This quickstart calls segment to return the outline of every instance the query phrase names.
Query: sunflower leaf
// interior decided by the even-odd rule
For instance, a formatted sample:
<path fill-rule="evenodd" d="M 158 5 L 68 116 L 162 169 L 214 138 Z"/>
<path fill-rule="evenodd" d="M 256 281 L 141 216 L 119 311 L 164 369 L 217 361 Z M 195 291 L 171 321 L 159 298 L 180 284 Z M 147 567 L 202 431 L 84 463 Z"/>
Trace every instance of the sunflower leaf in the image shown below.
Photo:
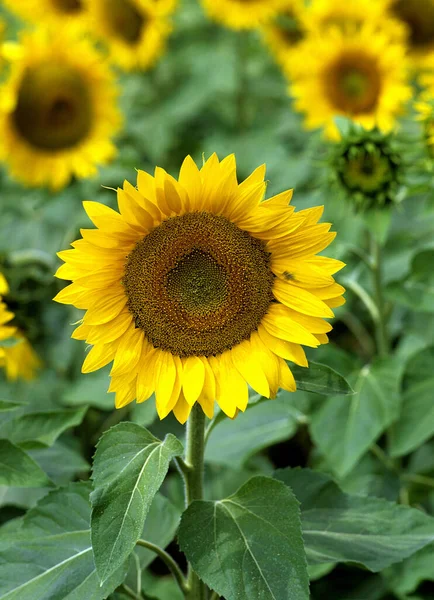
<path fill-rule="evenodd" d="M 180 547 L 198 575 L 209 587 L 228 600 L 307 600 L 309 596 L 308 576 L 299 517 L 299 504 L 292 492 L 282 483 L 267 477 L 257 476 L 252 478 L 233 495 L 221 501 L 194 501 L 182 516 L 178 537 Z"/>
<path fill-rule="evenodd" d="M 276 471 L 275 477 L 289 486 L 301 504 L 301 522 L 307 557 L 310 565 L 335 562 L 353 562 L 361 564 L 373 572 L 377 572 L 412 555 L 429 544 L 434 540 L 434 519 L 419 510 L 377 498 L 345 494 L 329 476 L 306 469 L 294 469 L 289 468 Z"/>
<path fill-rule="evenodd" d="M 91 495 L 92 507 L 91 527 L 92 531 L 92 542 L 97 571 L 102 584 L 122 565 L 132 552 L 142 533 L 146 517 L 153 499 L 161 485 L 168 470 L 170 459 L 183 453 L 183 447 L 174 435 L 168 434 L 164 441 L 160 441 L 144 428 L 136 424 L 125 422 L 114 427 L 103 435 L 98 444 L 93 466 L 94 491 Z"/>
<path fill-rule="evenodd" d="M 50 485 L 50 481 L 46 474 L 40 467 L 25 451 L 11 443 L 9 440 L 2 439 L 0 442 L 0 485 L 23 487 L 40 487 Z"/>
<path fill-rule="evenodd" d="M 100 586 L 95 568 L 90 537 L 90 508 L 89 495 L 91 488 L 88 483 L 73 483 L 64 488 L 52 492 L 39 501 L 38 505 L 27 513 L 22 522 L 8 537 L 8 546 L 0 555 L 0 600 L 48 600 L 68 598 L 68 600 L 103 600 L 122 583 L 126 572 L 126 564 L 122 565 L 104 585 Z"/>
<path fill-rule="evenodd" d="M 300 367 L 295 365 L 291 365 L 291 370 L 294 376 L 297 385 L 297 389 L 322 395 L 353 395 L 354 391 L 344 377 L 331 368 L 322 364 L 309 361 L 309 368 Z"/>

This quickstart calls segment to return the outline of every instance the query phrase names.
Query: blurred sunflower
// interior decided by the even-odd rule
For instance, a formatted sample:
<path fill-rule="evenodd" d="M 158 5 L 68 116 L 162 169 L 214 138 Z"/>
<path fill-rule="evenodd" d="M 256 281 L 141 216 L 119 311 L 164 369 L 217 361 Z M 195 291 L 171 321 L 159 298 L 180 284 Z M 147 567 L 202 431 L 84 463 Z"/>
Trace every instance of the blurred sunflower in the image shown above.
<path fill-rule="evenodd" d="M 69 26 L 77 27 L 81 28 L 85 27 L 86 19 L 85 19 L 88 0 L 5 0 L 6 6 L 13 12 L 24 19 L 34 22 L 38 24 L 51 25 L 55 27 L 62 26 L 67 22 Z"/>
<path fill-rule="evenodd" d="M 7 305 L 2 301 L 2 296 L 7 294 L 9 290 L 5 277 L 0 273 L 0 368 L 5 368 L 7 379 L 14 380 L 20 377 L 27 380 L 33 379 L 36 371 L 41 365 L 40 361 L 25 337 L 11 322 L 14 318 L 14 314 L 8 310 Z"/>
<path fill-rule="evenodd" d="M 146 0 L 152 10 L 157 14 L 166 16 L 172 14 L 175 10 L 179 3 L 179 0 Z"/>
<path fill-rule="evenodd" d="M 126 70 L 150 68 L 164 51 L 167 38 L 171 32 L 172 28 L 168 20 L 162 17 L 159 11 L 154 10 L 158 1 L 146 0 L 94 0 L 89 4 L 90 20 L 94 32 L 107 44 L 110 54 L 110 58 L 113 63 Z M 165 4 L 167 8 L 171 4 Z"/>
<path fill-rule="evenodd" d="M 254 29 L 262 25 L 274 17 L 281 10 L 285 9 L 286 0 L 206 0 L 202 0 L 203 6 L 209 17 L 228 27 L 235 29 Z"/>
<path fill-rule="evenodd" d="M 408 85 L 404 46 L 396 41 L 392 41 L 386 33 L 365 24 L 360 30 L 354 31 L 349 35 L 336 28 L 332 28 L 322 35 L 311 35 L 299 49 L 298 58 L 303 67 L 304 74 L 295 81 L 290 90 L 295 99 L 295 107 L 306 114 L 305 126 L 309 129 L 324 127 L 327 137 L 338 139 L 339 133 L 333 119 L 336 115 L 342 115 L 350 118 L 368 130 L 377 126 L 384 131 L 390 131 L 395 123 L 396 118 L 403 110 L 404 104 L 411 96 L 411 89 Z"/>
<path fill-rule="evenodd" d="M 417 116 L 416 119 L 422 123 L 424 139 L 429 152 L 432 157 L 434 156 L 434 97 L 429 93 L 424 93 L 415 104 L 415 108 L 417 112 Z"/>
<path fill-rule="evenodd" d="M 404 29 L 398 22 L 392 19 L 388 13 L 385 0 L 347 0 L 344 2 L 341 0 L 313 0 L 309 6 L 301 15 L 303 25 L 307 31 L 319 32 L 323 32 L 330 28 L 337 28 L 343 30 L 355 30 L 359 29 L 368 23 L 372 26 L 377 26 L 383 29 L 389 29 L 392 33 L 399 32 L 400 36 L 404 36 Z"/>
<path fill-rule="evenodd" d="M 425 60 L 434 50 L 434 0 L 386 0 L 391 14 L 403 24 L 407 33 L 407 42 L 410 56 L 416 67 L 424 67 Z"/>
<path fill-rule="evenodd" d="M 154 177 L 143 171 L 138 172 L 137 188 L 126 182 L 118 192 L 119 213 L 99 203 L 84 202 L 85 210 L 98 229 L 81 230 L 83 238 L 73 243 L 73 249 L 60 252 L 59 257 L 65 261 L 56 274 L 60 278 L 74 281 L 56 296 L 55 300 L 87 310 L 82 323 L 71 336 L 93 345 L 83 365 L 83 373 L 94 371 L 113 361 L 110 390 L 116 392 L 116 406 L 120 408 L 133 401 L 144 402 L 155 392 L 158 415 L 163 419 L 172 409 L 179 422 L 185 422 L 194 404 L 198 401 L 209 418 L 213 417 L 214 399 L 231 419 L 248 405 L 248 385 L 265 397 L 274 397 L 280 387 L 293 392 L 296 386 L 290 369 L 284 359 L 306 367 L 307 363 L 301 344 L 314 347 L 327 342 L 331 325 L 323 319 L 334 316 L 331 308 L 344 304 L 342 287 L 331 276 L 345 265 L 339 261 L 316 255 L 335 239 L 328 223 L 317 224 L 324 207 L 319 207 L 297 212 L 289 204 L 292 194 L 291 190 L 265 201 L 265 166 L 260 167 L 241 184 L 237 183 L 235 156 L 230 156 L 220 162 L 214 154 L 200 170 L 189 156 L 184 160 L 178 181 L 157 167 Z"/>
<path fill-rule="evenodd" d="M 70 36 L 67 31 L 59 29 L 55 32 L 42 30 L 23 35 L 21 45 L 11 51 L 11 70 L 8 78 L 0 88 L 0 156 L 8 163 L 11 174 L 18 180 L 28 185 L 37 186 L 47 185 L 53 189 L 58 189 L 66 185 L 72 177 L 86 178 L 95 174 L 97 165 L 107 163 L 116 153 L 111 139 L 121 125 L 121 116 L 116 104 L 118 94 L 113 75 L 104 61 L 87 41 Z"/>
<path fill-rule="evenodd" d="M 302 15 L 305 10 L 303 0 L 287 0 L 284 6 L 274 18 L 262 27 L 262 32 L 264 40 L 267 45 L 279 64 L 284 68 L 288 67 L 291 69 L 290 63 L 294 62 L 298 64 L 297 55 L 295 51 L 305 36 L 304 26 L 302 23 Z"/>

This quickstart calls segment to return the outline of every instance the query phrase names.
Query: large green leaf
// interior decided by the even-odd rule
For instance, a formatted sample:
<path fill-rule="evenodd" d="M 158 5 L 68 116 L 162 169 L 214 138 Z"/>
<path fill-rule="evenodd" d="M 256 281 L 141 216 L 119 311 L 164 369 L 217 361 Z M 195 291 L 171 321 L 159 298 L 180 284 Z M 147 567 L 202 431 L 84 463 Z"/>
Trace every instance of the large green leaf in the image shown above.
<path fill-rule="evenodd" d="M 31 448 L 47 446 L 51 446 L 58 437 L 62 433 L 67 429 L 79 425 L 83 419 L 87 409 L 87 407 L 76 409 L 49 410 L 30 412 L 25 412 L 21 409 L 8 413 L 9 419 L 3 419 L 0 425 L 0 436 L 7 438 L 15 444 L 19 445 L 25 448 Z"/>
<path fill-rule="evenodd" d="M 290 487 L 301 504 L 301 515 L 303 535 L 308 560 L 310 564 L 337 562 L 356 562 L 375 572 L 379 571 L 410 556 L 434 540 L 434 519 L 418 510 L 377 498 L 353 496 L 344 493 L 331 478 L 326 475 L 306 469 L 283 469 L 276 472 L 276 477 Z"/>
<path fill-rule="evenodd" d="M 39 466 L 25 451 L 11 443 L 9 440 L 0 440 L 0 485 L 23 487 L 38 487 L 50 485 L 50 481 L 46 474 Z"/>
<path fill-rule="evenodd" d="M 330 467 L 341 477 L 346 475 L 382 433 L 387 428 L 398 418 L 400 407 L 400 386 L 402 366 L 392 359 L 376 360 L 372 365 L 364 367 L 353 379 L 356 394 L 346 400 L 341 397 L 333 397 L 324 402 L 312 416 L 310 426 L 313 439 L 326 458 Z"/>
<path fill-rule="evenodd" d="M 352 395 L 354 391 L 344 377 L 331 368 L 322 364 L 309 361 L 309 367 L 305 368 L 295 365 L 291 365 L 291 370 L 294 376 L 297 385 L 297 389 L 308 392 L 311 392 L 323 395 Z"/>
<path fill-rule="evenodd" d="M 214 502 L 204 501 L 193 502 L 182 516 L 178 537 L 180 546 L 195 570 L 203 581 L 227 600 L 305 600 L 309 597 L 307 568 L 300 525 L 298 503 L 291 491 L 281 483 L 266 477 L 259 476 L 252 478 L 233 495 L 223 500 Z"/>
<path fill-rule="evenodd" d="M 65 488 L 52 492 L 38 503 L 37 507 L 30 510 L 24 518 L 21 528 L 16 531 L 15 543 L 9 538 L 9 547 L 0 554 L 0 600 L 103 600 L 122 582 L 126 571 L 125 564 L 101 587 L 97 576 L 93 559 L 90 537 L 90 504 L 89 499 L 90 485 L 86 483 L 74 483 Z"/>
<path fill-rule="evenodd" d="M 298 421 L 303 415 L 286 400 L 279 397 L 275 400 L 267 400 L 259 402 L 249 407 L 241 418 L 232 420 L 226 418 L 219 422 L 212 431 L 207 444 L 205 458 L 207 462 L 232 466 L 236 468 L 242 466 L 246 459 L 263 448 L 293 436 L 298 427 Z"/>
<path fill-rule="evenodd" d="M 120 423 L 102 436 L 98 444 L 93 466 L 94 491 L 91 496 L 92 506 L 92 542 L 98 574 L 102 582 L 112 575 L 125 561 L 131 553 L 142 533 L 146 517 L 153 499 L 161 485 L 167 472 L 171 459 L 184 451 L 182 445 L 172 434 L 168 434 L 163 442 L 142 427 L 133 423 Z"/>
<path fill-rule="evenodd" d="M 434 312 L 434 277 L 432 269 L 432 265 L 434 260 L 434 250 L 430 249 L 421 252 L 414 257 L 411 268 L 411 273 L 402 281 L 391 283 L 386 289 L 387 296 L 391 301 L 399 303 L 411 309 L 421 312 Z"/>

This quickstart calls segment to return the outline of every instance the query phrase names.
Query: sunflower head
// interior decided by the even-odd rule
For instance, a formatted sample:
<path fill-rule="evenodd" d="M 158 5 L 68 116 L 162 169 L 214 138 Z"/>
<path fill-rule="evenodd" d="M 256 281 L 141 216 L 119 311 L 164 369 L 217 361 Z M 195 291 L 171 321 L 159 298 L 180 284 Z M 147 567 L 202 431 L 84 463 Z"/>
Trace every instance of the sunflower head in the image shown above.
<path fill-rule="evenodd" d="M 95 202 L 85 202 L 85 209 L 97 228 L 82 230 L 83 239 L 73 243 L 73 249 L 58 253 L 66 263 L 59 268 L 57 277 L 74 281 L 55 297 L 58 302 L 74 305 L 87 311 L 74 336 L 93 345 L 83 365 L 83 372 L 93 371 L 113 361 L 110 390 L 116 392 L 116 406 L 121 407 L 134 400 L 144 402 L 155 392 L 158 413 L 162 419 L 172 410 L 182 423 L 186 420 L 193 405 L 198 402 L 209 417 L 213 415 L 214 400 L 231 419 L 248 405 L 248 385 L 262 395 L 273 398 L 279 387 L 295 391 L 295 383 L 285 359 L 307 366 L 302 344 L 314 347 L 326 342 L 331 326 L 324 319 L 333 315 L 331 308 L 341 305 L 343 288 L 334 282 L 333 274 L 343 266 L 342 262 L 315 255 L 328 245 L 334 237 L 329 224 L 317 224 L 323 207 L 296 212 L 289 204 L 293 193 L 285 192 L 264 202 L 266 168 L 260 167 L 239 185 L 237 180 L 235 159 L 232 155 L 220 162 L 214 154 L 200 170 L 189 156 L 183 163 L 178 181 L 158 167 L 153 176 L 139 170 L 136 188 L 126 182 L 118 192 L 118 212 Z"/>
<path fill-rule="evenodd" d="M 90 21 L 94 31 L 106 45 L 113 63 L 126 70 L 138 69 L 142 70 L 152 67 L 164 51 L 166 42 L 172 28 L 166 16 L 175 6 L 175 2 L 166 2 L 160 5 L 161 0 L 93 0 L 89 5 Z M 157 10 L 158 6 L 163 10 Z"/>
<path fill-rule="evenodd" d="M 306 125 L 309 129 L 324 126 L 328 136 L 335 139 L 339 138 L 339 133 L 334 122 L 334 117 L 338 115 L 348 117 L 368 129 L 378 126 L 382 131 L 391 131 L 397 116 L 402 112 L 405 102 L 411 97 L 411 89 L 408 85 L 404 46 L 396 41 L 392 41 L 385 33 L 374 29 L 370 26 L 366 26 L 350 35 L 338 29 L 331 29 L 323 35 L 309 35 L 299 49 L 298 59 L 303 68 L 303 73 L 299 69 L 290 91 L 294 95 L 297 108 L 306 113 Z"/>
<path fill-rule="evenodd" d="M 305 30 L 301 19 L 301 15 L 304 10 L 304 4 L 302 0 L 288 0 L 285 5 L 273 19 L 262 27 L 262 32 L 265 42 L 278 62 L 285 68 L 288 62 L 296 61 L 298 56 L 294 53 L 305 36 Z"/>
<path fill-rule="evenodd" d="M 329 161 L 332 178 L 353 204 L 357 210 L 364 210 L 374 207 L 386 206 L 398 201 L 402 196 L 404 168 L 402 158 L 393 135 L 382 133 L 379 129 L 366 130 L 358 126 L 352 125 L 339 143 L 334 144 L 331 149 Z"/>
<path fill-rule="evenodd" d="M 407 44 L 409 48 L 410 55 L 415 62 L 417 66 L 423 66 L 425 59 L 431 54 L 434 49 L 434 0 L 388 0 L 390 14 L 402 24 L 405 30 L 407 37 Z"/>
<path fill-rule="evenodd" d="M 203 7 L 208 15 L 214 20 L 230 28 L 238 30 L 245 29 L 255 29 L 268 22 L 282 10 L 284 10 L 289 0 L 220 0 L 217 2 L 214 0 L 202 0 Z"/>
<path fill-rule="evenodd" d="M 417 120 L 421 122 L 425 145 L 431 158 L 434 158 L 434 99 L 431 92 L 425 92 L 415 104 L 415 108 L 417 113 Z"/>
<path fill-rule="evenodd" d="M 1 87 L 0 122 L 0 152 L 8 164 L 12 175 L 25 184 L 34 185 L 47 185 L 56 190 L 67 184 L 72 177 L 88 177 L 96 173 L 96 166 L 107 162 L 114 156 L 115 150 L 111 138 L 118 130 L 121 120 L 117 105 L 117 91 L 112 74 L 91 45 L 66 31 L 50 32 L 40 30 L 32 34 L 23 35 L 20 46 L 15 49 L 8 79 Z"/>

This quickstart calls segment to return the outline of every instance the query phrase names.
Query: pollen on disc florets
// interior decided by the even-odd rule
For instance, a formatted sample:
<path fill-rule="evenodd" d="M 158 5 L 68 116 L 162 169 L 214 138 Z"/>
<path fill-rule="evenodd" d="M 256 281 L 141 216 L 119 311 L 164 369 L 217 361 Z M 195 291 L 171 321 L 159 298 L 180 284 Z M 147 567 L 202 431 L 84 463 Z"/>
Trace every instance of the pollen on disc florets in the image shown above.
<path fill-rule="evenodd" d="M 332 178 L 344 192 L 358 210 L 364 210 L 375 206 L 380 207 L 402 200 L 403 196 L 404 164 L 396 141 L 391 134 L 385 134 L 377 129 L 366 130 L 359 126 L 351 125 L 349 130 L 339 143 L 333 145 L 329 157 Z"/>
<path fill-rule="evenodd" d="M 138 242 L 127 258 L 123 283 L 128 300 L 127 306 L 134 316 L 136 327 L 141 328 L 149 341 L 154 347 L 182 357 L 195 356 L 216 356 L 247 339 L 257 328 L 273 300 L 272 287 L 274 278 L 270 266 L 270 256 L 262 242 L 239 228 L 225 217 L 205 212 L 196 212 L 169 218 Z"/>

